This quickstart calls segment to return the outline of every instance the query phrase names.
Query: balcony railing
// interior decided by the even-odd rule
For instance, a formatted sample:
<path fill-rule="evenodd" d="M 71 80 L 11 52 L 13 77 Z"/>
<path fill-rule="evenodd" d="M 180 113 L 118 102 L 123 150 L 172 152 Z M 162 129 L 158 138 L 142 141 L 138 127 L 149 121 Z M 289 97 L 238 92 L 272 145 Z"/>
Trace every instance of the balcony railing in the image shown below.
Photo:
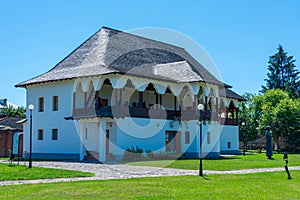
<path fill-rule="evenodd" d="M 127 117 L 142 118 L 164 119 L 168 119 L 172 120 L 176 118 L 183 120 L 198 120 L 201 112 L 201 119 L 208 121 L 218 121 L 222 124 L 227 125 L 237 125 L 238 120 L 236 119 L 225 118 L 221 118 L 216 111 L 201 111 L 190 109 L 192 110 L 183 110 L 177 111 L 173 110 L 155 109 L 151 109 L 139 107 L 117 106 L 102 106 L 97 109 L 93 108 L 81 108 L 73 110 L 73 117 L 76 118 L 100 117 L 107 117 L 114 118 L 112 117 L 121 118 Z"/>
<path fill-rule="evenodd" d="M 238 124 L 238 119 L 224 118 L 220 118 L 219 122 L 221 123 L 219 124 L 230 125 L 237 126 Z"/>

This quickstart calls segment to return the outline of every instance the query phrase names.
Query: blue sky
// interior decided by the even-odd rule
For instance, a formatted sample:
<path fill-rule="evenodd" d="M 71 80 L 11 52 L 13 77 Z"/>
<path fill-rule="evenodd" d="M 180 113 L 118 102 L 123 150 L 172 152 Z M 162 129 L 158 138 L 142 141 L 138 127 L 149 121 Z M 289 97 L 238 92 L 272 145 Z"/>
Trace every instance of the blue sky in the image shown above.
<path fill-rule="evenodd" d="M 25 89 L 13 87 L 18 83 L 50 70 L 56 64 L 89 37 L 103 26 L 125 31 L 138 28 L 149 27 L 159 27 L 174 30 L 192 38 L 206 50 L 212 58 L 221 74 L 224 82 L 233 86 L 233 90 L 241 94 L 247 92 L 256 93 L 260 90 L 267 72 L 267 63 L 269 56 L 274 54 L 280 43 L 286 51 L 296 59 L 296 64 L 299 71 L 300 59 L 300 1 L 258 0 L 241 1 L 237 0 L 217 1 L 205 1 L 201 0 L 189 1 L 154 0 L 148 1 L 88 1 L 55 0 L 43 1 L 19 1 L 0 1 L 0 55 L 1 85 L 0 98 L 6 97 L 9 101 L 21 106 L 25 106 Z"/>

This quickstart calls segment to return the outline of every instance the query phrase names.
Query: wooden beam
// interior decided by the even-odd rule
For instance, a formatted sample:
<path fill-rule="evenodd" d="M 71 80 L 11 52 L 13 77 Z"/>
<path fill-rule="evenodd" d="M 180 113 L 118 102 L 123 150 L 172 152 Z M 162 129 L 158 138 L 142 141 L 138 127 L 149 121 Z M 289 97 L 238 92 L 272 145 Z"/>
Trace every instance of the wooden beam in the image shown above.
<path fill-rule="evenodd" d="M 122 89 L 119 89 L 119 106 L 122 106 Z"/>
<path fill-rule="evenodd" d="M 114 89 L 114 94 L 115 102 L 115 106 L 117 106 L 119 101 L 118 94 L 119 96 L 119 89 Z"/>
<path fill-rule="evenodd" d="M 218 114 L 219 106 L 219 100 L 216 96 L 216 111 Z"/>
<path fill-rule="evenodd" d="M 87 92 L 84 92 L 84 111 L 86 114 L 87 108 Z"/>
<path fill-rule="evenodd" d="M 161 109 L 162 107 L 162 94 L 160 94 L 159 97 L 160 105 L 159 103 Z"/>
<path fill-rule="evenodd" d="M 142 107 L 143 101 L 143 92 L 140 92 L 139 90 L 139 107 Z"/>
<path fill-rule="evenodd" d="M 175 95 L 174 97 L 174 110 L 176 113 L 177 109 L 177 99 Z"/>
<path fill-rule="evenodd" d="M 205 106 L 205 111 L 209 110 L 208 109 L 208 98 L 209 97 L 205 96 L 205 103 L 204 108 Z"/>
<path fill-rule="evenodd" d="M 197 109 L 197 95 L 194 95 L 194 100 L 193 105 L 194 103 L 193 107 L 193 110 L 196 111 Z"/>
<path fill-rule="evenodd" d="M 159 105 L 158 99 L 158 95 L 155 91 L 156 103 L 155 109 L 158 109 L 158 103 Z"/>
<path fill-rule="evenodd" d="M 75 109 L 76 103 L 76 94 L 77 93 L 73 92 L 73 112 L 72 110 L 74 116 L 74 112 L 76 108 Z"/>

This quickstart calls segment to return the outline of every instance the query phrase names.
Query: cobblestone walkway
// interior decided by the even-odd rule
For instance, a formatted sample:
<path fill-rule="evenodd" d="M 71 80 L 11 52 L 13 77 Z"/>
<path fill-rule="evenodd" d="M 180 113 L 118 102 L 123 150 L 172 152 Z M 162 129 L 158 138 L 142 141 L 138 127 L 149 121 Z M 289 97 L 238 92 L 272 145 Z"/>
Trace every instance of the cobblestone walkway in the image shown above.
<path fill-rule="evenodd" d="M 87 177 L 65 178 L 50 179 L 30 180 L 4 181 L 0 181 L 0 186 L 4 185 L 25 184 L 50 183 L 55 182 L 67 182 L 85 180 L 97 180 L 120 179 L 146 177 L 172 176 L 198 175 L 198 170 L 187 170 L 164 168 L 152 167 L 138 166 L 134 166 L 123 164 L 95 164 L 91 163 L 71 162 L 33 162 L 33 166 L 37 166 L 41 167 L 52 168 L 65 169 L 82 171 L 95 173 L 95 177 Z M 204 174 L 241 174 L 254 173 L 267 172 L 284 171 L 284 167 L 280 168 L 275 168 L 253 169 L 242 170 L 228 171 L 218 171 L 204 170 Z M 300 170 L 300 166 L 298 167 L 289 167 L 290 170 Z M 8 162 L 6 161 L 0 161 L 3 162 Z"/>

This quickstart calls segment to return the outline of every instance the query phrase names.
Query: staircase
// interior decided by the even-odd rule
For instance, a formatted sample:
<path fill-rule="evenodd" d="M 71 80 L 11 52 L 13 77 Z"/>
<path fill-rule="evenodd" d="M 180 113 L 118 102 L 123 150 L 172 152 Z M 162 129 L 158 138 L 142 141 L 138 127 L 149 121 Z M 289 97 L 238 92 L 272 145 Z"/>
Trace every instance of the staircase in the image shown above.
<path fill-rule="evenodd" d="M 95 100 L 96 92 L 95 90 L 92 90 L 91 93 L 90 93 L 88 98 L 86 104 L 88 108 L 93 108 L 95 104 L 96 98 Z"/>
<path fill-rule="evenodd" d="M 84 161 L 91 162 L 98 162 L 99 160 L 99 153 L 95 151 L 86 151 L 86 156 L 84 157 Z M 114 161 L 116 160 L 116 156 L 111 153 L 108 153 L 106 156 L 106 161 Z"/>
<path fill-rule="evenodd" d="M 86 151 L 86 155 L 84 159 L 84 161 L 98 161 L 99 159 L 99 153 L 94 151 Z"/>
<path fill-rule="evenodd" d="M 111 153 L 108 153 L 106 156 L 106 160 L 109 161 L 115 161 L 116 160 L 116 156 Z"/>

